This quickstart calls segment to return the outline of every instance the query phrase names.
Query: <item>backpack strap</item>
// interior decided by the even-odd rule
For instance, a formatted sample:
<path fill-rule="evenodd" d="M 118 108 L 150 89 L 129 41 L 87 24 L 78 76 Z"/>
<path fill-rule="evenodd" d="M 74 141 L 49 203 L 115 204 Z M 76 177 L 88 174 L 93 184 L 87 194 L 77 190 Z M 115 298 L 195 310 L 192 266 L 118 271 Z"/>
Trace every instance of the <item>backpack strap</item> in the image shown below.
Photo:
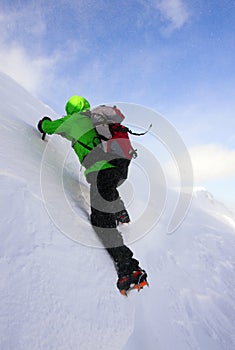
<path fill-rule="evenodd" d="M 128 130 L 127 131 L 131 134 L 137 136 L 142 136 L 149 132 L 150 128 L 151 130 L 152 125 L 151 123 L 149 127 L 145 132 L 141 133 L 137 133 L 133 132 L 129 129 L 127 127 Z"/>
<path fill-rule="evenodd" d="M 113 123 L 115 124 L 110 124 L 111 128 L 111 130 L 115 131 L 116 132 L 120 132 L 125 133 L 127 132 L 131 134 L 132 135 L 138 136 L 142 136 L 146 134 L 151 129 L 152 125 L 152 123 L 149 127 L 148 130 L 144 131 L 146 132 L 140 133 L 132 132 L 132 130 L 131 130 L 127 127 L 117 123 Z"/>
<path fill-rule="evenodd" d="M 129 132 L 129 129 L 125 126 L 119 123 L 113 123 L 109 124 L 109 125 L 111 132 L 118 132 L 125 133 Z"/>
<path fill-rule="evenodd" d="M 73 148 L 75 144 L 78 143 L 82 146 L 90 151 L 91 151 L 97 146 L 95 142 L 95 139 L 98 139 L 98 143 L 100 143 L 99 137 L 97 136 L 98 137 L 94 137 L 92 141 L 94 146 L 95 147 L 91 147 L 82 142 L 83 141 L 73 139 L 72 142 L 72 146 Z"/>
<path fill-rule="evenodd" d="M 89 146 L 83 143 L 82 141 L 78 140 L 73 140 L 72 142 L 72 146 L 73 148 L 75 144 L 78 143 L 82 146 L 90 151 L 92 151 L 90 150 L 94 149 Z"/>

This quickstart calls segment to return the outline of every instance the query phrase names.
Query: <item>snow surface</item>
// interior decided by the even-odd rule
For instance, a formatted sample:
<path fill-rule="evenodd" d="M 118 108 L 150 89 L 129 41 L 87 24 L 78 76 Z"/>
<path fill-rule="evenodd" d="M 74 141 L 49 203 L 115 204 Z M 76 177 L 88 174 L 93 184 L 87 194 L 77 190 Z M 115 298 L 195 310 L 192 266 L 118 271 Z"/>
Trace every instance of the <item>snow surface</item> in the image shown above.
<path fill-rule="evenodd" d="M 0 74 L 1 162 L 1 220 L 0 271 L 0 350 L 89 350 L 108 349 L 138 350 L 144 348 L 148 350 L 231 350 L 235 348 L 235 300 L 234 296 L 235 286 L 235 218 L 227 208 L 216 201 L 210 193 L 203 189 L 195 191 L 190 211 L 180 228 L 173 234 L 167 235 L 166 230 L 172 206 L 167 206 L 159 222 L 147 235 L 130 245 L 136 256 L 148 273 L 150 286 L 139 293 L 135 292 L 128 298 L 122 297 L 116 288 L 116 274 L 111 260 L 105 251 L 88 244 L 81 244 L 62 233 L 44 202 L 41 191 L 40 172 L 43 158 L 48 142 L 43 142 L 35 126 L 42 115 L 57 116 L 52 110 L 36 99 L 4 74 Z M 74 156 L 69 156 L 64 164 L 63 177 L 66 199 L 70 204 L 76 217 L 77 232 L 81 237 L 85 235 L 95 242 L 96 237 L 87 219 L 89 187 L 78 178 L 79 166 Z M 64 150 L 70 145 L 58 136 L 53 136 L 47 160 L 48 174 L 47 180 L 51 198 L 56 198 L 50 205 L 69 226 L 69 219 L 63 216 L 63 204 L 58 196 L 59 178 L 58 171 L 60 162 L 64 162 Z M 146 200 L 140 190 L 137 199 L 138 205 Z M 135 181 L 141 189 L 140 177 L 132 173 Z M 122 230 L 127 236 L 133 230 L 130 226 Z M 123 197 L 129 185 L 123 187 Z"/>

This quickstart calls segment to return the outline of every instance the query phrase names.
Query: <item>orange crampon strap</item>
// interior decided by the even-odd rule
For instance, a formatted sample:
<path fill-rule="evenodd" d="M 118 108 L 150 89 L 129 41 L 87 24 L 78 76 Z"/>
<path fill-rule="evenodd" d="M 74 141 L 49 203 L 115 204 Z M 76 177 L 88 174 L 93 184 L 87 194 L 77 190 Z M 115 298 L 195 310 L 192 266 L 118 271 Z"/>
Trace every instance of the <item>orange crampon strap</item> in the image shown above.
<path fill-rule="evenodd" d="M 124 289 L 120 291 L 123 296 L 127 296 L 127 291 Z"/>
<path fill-rule="evenodd" d="M 144 281 L 136 285 L 134 285 L 133 289 L 137 289 L 139 292 L 140 290 L 141 289 L 145 286 L 149 286 L 148 282 L 146 281 Z"/>
<path fill-rule="evenodd" d="M 128 296 L 128 292 L 134 289 L 138 290 L 138 292 L 145 286 L 149 286 L 148 282 L 146 281 L 144 281 L 140 283 L 135 285 L 131 288 L 129 290 L 125 290 L 125 289 L 120 290 L 120 293 L 124 296 Z"/>

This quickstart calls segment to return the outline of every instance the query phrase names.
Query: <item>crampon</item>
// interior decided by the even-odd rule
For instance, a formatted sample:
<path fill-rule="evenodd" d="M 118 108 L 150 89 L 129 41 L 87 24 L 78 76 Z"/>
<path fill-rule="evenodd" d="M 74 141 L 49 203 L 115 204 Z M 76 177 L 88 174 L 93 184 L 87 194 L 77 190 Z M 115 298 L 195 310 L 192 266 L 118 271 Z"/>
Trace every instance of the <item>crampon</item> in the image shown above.
<path fill-rule="evenodd" d="M 149 285 L 147 281 L 147 274 L 144 270 L 140 269 L 136 271 L 135 271 L 130 275 L 125 276 L 118 279 L 117 286 L 120 292 L 123 296 L 128 296 L 128 294 L 130 291 L 135 289 L 139 291 L 138 292 L 146 286 L 150 286 Z"/>

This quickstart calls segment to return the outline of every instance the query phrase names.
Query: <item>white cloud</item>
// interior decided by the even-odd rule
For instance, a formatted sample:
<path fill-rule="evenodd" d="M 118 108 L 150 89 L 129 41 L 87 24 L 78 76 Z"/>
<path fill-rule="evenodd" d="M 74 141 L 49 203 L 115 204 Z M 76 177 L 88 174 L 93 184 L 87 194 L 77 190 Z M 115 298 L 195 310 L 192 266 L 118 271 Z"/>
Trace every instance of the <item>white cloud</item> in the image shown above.
<path fill-rule="evenodd" d="M 34 58 L 29 55 L 22 47 L 18 46 L 7 47 L 7 49 L 4 45 L 0 45 L 0 63 L 1 71 L 7 74 L 19 83 L 25 88 L 32 93 L 37 94 L 42 88 L 44 84 L 44 80 L 43 77 L 47 76 L 47 80 L 49 78 L 49 74 L 53 74 L 51 70 L 54 64 L 54 59 L 46 57 L 40 57 Z"/>
<path fill-rule="evenodd" d="M 223 180 L 234 177 L 235 179 L 235 150 L 229 150 L 222 146 L 215 144 L 208 144 L 204 145 L 200 145 L 189 149 L 189 153 L 191 158 L 193 168 L 194 178 L 194 184 L 197 185 L 197 184 L 214 180 Z M 173 161 L 170 161 L 165 164 L 164 168 L 170 179 L 175 181 L 178 177 L 177 169 Z"/>
<path fill-rule="evenodd" d="M 38 37 L 46 33 L 47 24 L 44 19 L 42 11 L 39 4 L 32 2 L 28 3 L 30 4 L 25 4 L 19 8 L 16 7 L 12 8 L 10 7 L 6 9 L 1 11 L 0 18 L 1 40 L 6 40 L 10 38 L 13 40 L 18 40 L 23 38 L 19 35 L 23 33 L 27 37 L 31 36 Z"/>
<path fill-rule="evenodd" d="M 157 0 L 154 2 L 156 7 L 160 12 L 163 18 L 169 22 L 168 26 L 164 29 L 168 32 L 171 32 L 172 30 L 181 28 L 185 23 L 187 23 L 190 17 L 190 13 L 184 1 L 182 0 Z"/>
<path fill-rule="evenodd" d="M 36 95 L 45 87 L 45 76 L 48 84 L 49 80 L 53 78 L 54 68 L 60 56 L 57 52 L 49 56 L 42 52 L 40 52 L 40 39 L 45 34 L 46 28 L 45 20 L 41 14 L 40 7 L 36 7 L 36 3 L 33 2 L 19 9 L 15 9 L 2 10 L 0 17 L 0 30 L 1 34 L 0 41 L 0 70 L 11 77 L 32 93 Z"/>
<path fill-rule="evenodd" d="M 220 179 L 235 176 L 235 150 L 230 150 L 218 145 L 213 144 L 204 145 L 195 147 L 189 150 L 191 157 L 193 165 L 195 180 L 199 182 L 199 181 L 203 181 L 215 179 Z"/>

